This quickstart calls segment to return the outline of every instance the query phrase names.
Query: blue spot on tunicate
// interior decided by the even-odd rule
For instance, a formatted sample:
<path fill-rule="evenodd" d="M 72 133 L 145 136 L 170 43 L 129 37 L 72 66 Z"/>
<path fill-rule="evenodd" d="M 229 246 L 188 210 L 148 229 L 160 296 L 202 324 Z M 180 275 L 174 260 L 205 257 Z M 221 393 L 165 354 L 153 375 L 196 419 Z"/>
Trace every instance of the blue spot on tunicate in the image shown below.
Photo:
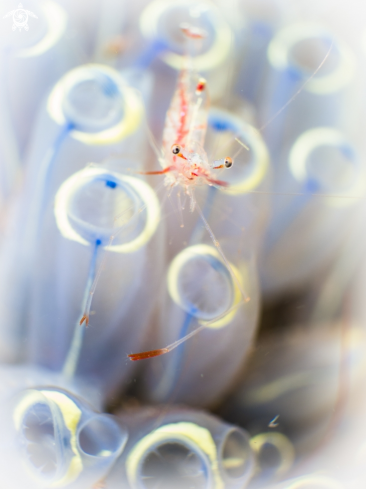
<path fill-rule="evenodd" d="M 113 189 L 116 188 L 117 185 L 116 182 L 108 180 L 106 182 L 106 186 L 107 186 Z"/>
<path fill-rule="evenodd" d="M 103 92 L 106 96 L 111 98 L 116 97 L 119 93 L 118 87 L 116 85 L 113 80 L 112 80 L 108 77 L 102 76 L 100 79 L 101 88 Z"/>
<path fill-rule="evenodd" d="M 289 66 L 287 69 L 287 75 L 290 80 L 294 82 L 296 82 L 300 81 L 303 77 L 304 76 L 301 70 L 297 67 L 293 66 Z"/>
<path fill-rule="evenodd" d="M 354 159 L 354 152 L 352 148 L 348 145 L 342 145 L 340 148 L 340 150 L 345 157 L 350 160 Z"/>
<path fill-rule="evenodd" d="M 102 243 L 103 242 L 99 239 L 97 239 L 96 242 L 96 246 L 100 246 Z"/>
<path fill-rule="evenodd" d="M 192 316 L 195 316 L 199 310 L 197 307 L 191 305 L 190 308 L 189 314 Z"/>
<path fill-rule="evenodd" d="M 231 124 L 224 120 L 209 118 L 209 124 L 214 130 L 219 131 L 226 131 L 231 129 Z"/>
<path fill-rule="evenodd" d="M 315 180 L 310 178 L 310 179 L 307 180 L 306 183 L 305 187 L 307 192 L 312 193 L 316 192 L 320 190 L 320 187 L 319 183 Z"/>

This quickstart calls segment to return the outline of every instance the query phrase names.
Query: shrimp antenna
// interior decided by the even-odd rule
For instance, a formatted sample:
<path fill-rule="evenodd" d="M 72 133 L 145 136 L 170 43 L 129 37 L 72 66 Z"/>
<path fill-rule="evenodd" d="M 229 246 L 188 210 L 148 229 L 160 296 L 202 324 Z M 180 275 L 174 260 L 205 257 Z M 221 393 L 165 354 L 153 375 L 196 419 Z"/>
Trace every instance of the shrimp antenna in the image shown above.
<path fill-rule="evenodd" d="M 292 97 L 265 123 L 259 130 L 261 132 L 269 125 L 288 107 L 298 96 L 308 84 L 316 75 L 322 67 L 328 58 L 332 50 L 334 45 L 334 41 L 332 41 L 330 46 L 322 61 L 309 78 L 305 80 L 305 81 Z"/>
<path fill-rule="evenodd" d="M 248 151 L 250 151 L 250 148 L 246 145 L 240 140 L 236 137 L 234 139 L 243 147 Z"/>
<path fill-rule="evenodd" d="M 250 151 L 250 148 L 246 145 L 240 140 L 236 137 L 235 136 L 235 141 L 239 143 L 242 147 L 248 151 Z M 239 148 L 239 150 L 234 154 L 233 159 L 234 161 L 241 152 L 242 150 L 242 148 Z"/>

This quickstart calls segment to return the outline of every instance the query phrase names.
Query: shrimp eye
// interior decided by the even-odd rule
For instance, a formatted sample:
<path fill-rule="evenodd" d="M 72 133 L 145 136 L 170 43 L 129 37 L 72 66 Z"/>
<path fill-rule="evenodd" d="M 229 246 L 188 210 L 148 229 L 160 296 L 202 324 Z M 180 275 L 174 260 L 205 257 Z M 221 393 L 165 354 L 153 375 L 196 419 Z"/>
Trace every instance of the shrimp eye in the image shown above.
<path fill-rule="evenodd" d="M 180 153 L 181 149 L 182 148 L 178 145 L 173 145 L 171 148 L 173 154 L 176 155 Z"/>
<path fill-rule="evenodd" d="M 226 157 L 224 162 L 225 168 L 231 168 L 233 166 L 233 162 L 231 158 L 230 157 Z"/>

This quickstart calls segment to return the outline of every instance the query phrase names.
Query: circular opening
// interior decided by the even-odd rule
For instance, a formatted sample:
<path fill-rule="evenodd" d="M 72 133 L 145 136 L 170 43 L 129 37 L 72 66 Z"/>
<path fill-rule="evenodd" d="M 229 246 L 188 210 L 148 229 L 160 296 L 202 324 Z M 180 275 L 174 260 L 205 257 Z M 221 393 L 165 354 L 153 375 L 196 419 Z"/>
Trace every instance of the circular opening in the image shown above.
<path fill-rule="evenodd" d="M 24 448 L 27 459 L 34 468 L 41 474 L 48 477 L 54 476 L 57 471 L 57 445 L 55 437 L 54 423 L 51 411 L 47 404 L 38 403 L 31 406 L 24 416 L 21 431 L 22 437 L 21 442 Z"/>
<path fill-rule="evenodd" d="M 207 254 L 193 256 L 185 262 L 184 266 L 181 267 L 178 278 L 178 292 L 182 302 L 182 307 L 188 312 L 202 319 L 213 319 L 229 309 L 233 302 L 234 294 L 232 280 L 229 272 L 223 263 L 212 255 Z"/>
<path fill-rule="evenodd" d="M 241 478 L 247 474 L 250 466 L 251 454 L 251 449 L 248 441 L 245 435 L 238 430 L 234 430 L 227 435 L 223 443 L 222 452 L 222 466 L 225 473 L 229 478 Z"/>
<path fill-rule="evenodd" d="M 333 191 L 338 190 L 340 191 L 352 187 L 355 183 L 355 172 L 354 155 L 352 149 L 347 145 L 338 146 L 330 145 L 323 145 L 315 148 L 309 155 L 306 162 L 308 177 L 311 181 L 316 181 L 320 188 L 328 189 Z"/>
<path fill-rule="evenodd" d="M 158 487 L 162 489 L 201 489 L 208 487 L 208 469 L 206 462 L 200 454 L 196 452 L 190 447 L 180 442 L 168 442 L 156 446 L 146 454 L 140 465 L 140 484 L 145 489 L 154 489 Z"/>
<path fill-rule="evenodd" d="M 314 73 L 324 61 L 324 63 L 314 77 L 327 75 L 335 71 L 339 64 L 339 53 L 335 46 L 332 43 L 331 39 L 324 37 L 315 37 L 313 38 L 304 39 L 295 43 L 291 48 L 289 52 L 289 64 L 299 69 L 303 73 L 310 75 Z"/>
<path fill-rule="evenodd" d="M 281 464 L 282 460 L 282 455 L 280 451 L 276 446 L 269 442 L 265 442 L 260 448 L 257 457 L 258 463 L 260 467 L 262 473 L 275 472 Z"/>
<path fill-rule="evenodd" d="M 99 457 L 109 457 L 119 450 L 121 443 L 121 434 L 119 429 L 115 422 L 109 418 L 100 416 L 91 419 L 85 424 L 79 433 L 79 445 L 82 451 L 88 455 Z"/>
<path fill-rule="evenodd" d="M 77 233 L 90 242 L 99 239 L 104 246 L 110 241 L 110 235 L 118 233 L 113 244 L 117 244 L 123 242 L 124 237 L 129 236 L 137 224 L 136 218 L 138 214 L 139 200 L 135 192 L 128 186 L 107 177 L 101 178 L 97 178 L 84 182 L 74 193 L 70 201 L 68 211 L 68 215 L 71 223 Z"/>
<path fill-rule="evenodd" d="M 273 432 L 269 433 L 261 433 L 250 439 L 250 445 L 256 456 L 258 469 L 262 476 L 267 477 L 277 476 L 285 474 L 291 467 L 294 460 L 295 454 L 293 446 L 289 439 L 284 435 L 278 432 Z"/>
<path fill-rule="evenodd" d="M 87 132 L 98 132 L 114 126 L 123 118 L 123 103 L 119 88 L 111 77 L 99 72 L 95 71 L 91 73 L 86 73 L 79 76 L 85 75 L 85 77 L 74 81 L 66 93 L 63 103 L 63 108 L 66 119 L 70 121 L 75 125 L 77 129 Z"/>

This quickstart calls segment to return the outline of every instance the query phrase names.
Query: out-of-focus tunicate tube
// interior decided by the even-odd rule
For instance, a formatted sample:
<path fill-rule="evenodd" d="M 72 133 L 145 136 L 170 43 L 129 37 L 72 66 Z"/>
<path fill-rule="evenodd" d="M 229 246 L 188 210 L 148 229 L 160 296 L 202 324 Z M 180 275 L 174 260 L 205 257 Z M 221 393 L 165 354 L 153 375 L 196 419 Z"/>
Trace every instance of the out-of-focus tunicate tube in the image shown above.
<path fill-rule="evenodd" d="M 269 45 L 267 54 L 271 69 L 266 90 L 266 94 L 263 99 L 260 125 L 265 126 L 265 136 L 277 166 L 285 163 L 284 155 L 288 147 L 300 133 L 315 126 L 331 125 L 344 130 L 349 129 L 350 122 L 349 109 L 349 100 L 355 69 L 355 58 L 352 51 L 340 40 L 321 26 L 313 23 L 296 23 L 286 27 L 278 32 Z M 289 105 L 285 107 L 293 95 L 295 97 Z M 277 117 L 273 123 L 269 123 L 273 117 Z M 296 92 L 301 89 L 301 93 L 295 96 Z"/>
<path fill-rule="evenodd" d="M 115 489 L 126 486 L 132 489 L 149 489 L 156 486 L 167 489 L 176 485 L 180 487 L 192 487 L 192 483 L 196 489 L 218 489 L 245 488 L 253 473 L 254 462 L 253 455 L 246 432 L 201 411 L 196 411 L 189 409 L 163 407 L 159 408 L 146 408 L 129 412 L 120 412 L 118 417 L 129 430 L 129 439 L 121 456 L 106 479 L 107 488 Z"/>
<path fill-rule="evenodd" d="M 290 439 L 295 448 L 297 456 L 304 457 L 326 440 L 329 435 L 333 435 L 334 419 L 338 419 L 344 402 L 359 398 L 359 393 L 366 376 L 366 364 L 364 354 L 366 339 L 364 330 L 357 324 L 347 324 L 344 318 L 338 324 L 316 324 L 312 327 L 297 327 L 281 337 L 271 334 L 261 341 L 247 366 L 246 377 L 242 384 L 231 397 L 226 400 L 220 412 L 226 421 L 242 426 L 255 428 L 257 432 L 269 432 L 269 425 L 280 431 Z M 347 371 L 347 383 L 342 384 L 344 377 Z M 347 414 L 345 419 L 351 415 Z"/>
<path fill-rule="evenodd" d="M 245 28 L 241 24 L 240 48 L 237 55 L 239 67 L 236 85 L 236 92 L 242 97 L 257 107 L 261 107 L 261 105 L 267 72 L 266 54 L 269 43 L 274 35 L 281 16 L 280 8 L 278 3 L 271 0 L 258 0 L 242 2 L 237 0 L 236 5 L 237 14 L 241 20 L 245 17 Z M 225 2 L 221 0 L 224 8 Z"/>
<path fill-rule="evenodd" d="M 155 299 L 151 292 L 157 288 L 163 260 L 161 228 L 155 233 L 160 222 L 160 207 L 154 190 L 141 179 L 95 167 L 88 167 L 66 180 L 57 193 L 54 209 L 56 220 L 50 215 L 45 225 L 45 233 L 38 246 L 38 252 L 34 262 L 28 340 L 30 359 L 35 363 L 57 370 L 63 369 L 65 374 L 70 377 L 74 376 L 90 381 L 99 386 L 102 395 L 108 395 L 130 379 L 133 364 L 126 362 L 126 355 L 141 347 Z M 87 326 L 91 307 L 96 314 L 90 316 L 90 323 L 87 328 L 79 322 L 84 317 Z M 105 257 L 101 262 L 100 257 L 103 252 Z"/>
<path fill-rule="evenodd" d="M 283 179 L 276 188 L 272 200 L 272 210 L 261 256 L 259 260 L 263 291 L 268 295 L 278 294 L 291 287 L 301 287 L 315 278 L 335 257 L 344 237 L 353 225 L 352 215 L 363 197 L 365 189 L 365 167 L 357 151 L 342 133 L 332 127 L 318 127 L 305 132 L 294 142 L 289 154 L 287 171 L 282 173 Z M 306 239 L 303 239 L 303 229 L 306 229 Z"/>
<path fill-rule="evenodd" d="M 120 155 L 124 153 L 132 156 L 132 161 L 141 161 L 144 153 L 143 134 L 143 105 L 139 93 L 126 84 L 122 76 L 113 69 L 100 65 L 87 65 L 75 69 L 66 74 L 54 87 L 46 102 L 46 107 L 42 110 L 34 133 L 32 146 L 27 163 L 27 173 L 23 192 L 18 203 L 14 219 L 17 224 L 4 245 L 1 261 L 3 273 L 0 280 L 0 289 L 3 294 L 0 306 L 4 323 L 13 325 L 3 334 L 4 350 L 10 359 L 19 355 L 19 345 L 25 305 L 29 288 L 30 271 L 37 241 L 41 232 L 44 215 L 47 210 L 57 189 L 63 181 L 76 171 L 82 169 L 90 161 L 100 161 L 114 153 Z M 27 247 L 22 246 L 22 242 L 27 242 Z M 10 279 L 13 286 L 9 288 Z"/>
<path fill-rule="evenodd" d="M 67 391 L 57 388 L 44 388 L 23 390 L 2 406 L 0 423 L 2 430 L 1 460 L 0 464 L 2 468 L 0 478 L 4 487 L 17 489 L 21 487 L 36 488 L 59 488 L 88 489 L 106 475 L 123 450 L 128 437 L 126 428 L 111 416 L 95 412 L 91 406 Z"/>
<path fill-rule="evenodd" d="M 2 77 L 1 96 L 2 114 L 5 109 L 9 116 L 8 122 L 12 125 L 18 146 L 20 154 L 24 153 L 39 105 L 52 84 L 68 70 L 81 61 L 77 48 L 67 34 L 70 24 L 67 13 L 61 5 L 52 0 L 35 1 L 31 0 L 24 7 L 20 5 L 16 8 L 13 2 L 6 1 L 1 3 L 0 18 L 9 13 L 7 20 L 2 20 L 2 31 L 0 53 Z M 6 138 L 2 143 L 7 143 Z"/>
<path fill-rule="evenodd" d="M 124 28 L 127 21 L 126 16 L 127 6 L 125 0 L 104 0 L 103 2 L 99 2 L 99 10 L 98 21 L 94 51 L 94 60 L 100 63 L 112 64 L 115 59 L 115 57 L 109 53 L 111 43 L 116 42 L 115 40 L 117 39 L 121 40 L 122 38 Z"/>
<path fill-rule="evenodd" d="M 155 402 L 183 402 L 196 406 L 208 406 L 218 401 L 230 389 L 238 374 L 252 342 L 257 322 L 259 294 L 254 260 L 249 255 L 230 265 L 229 270 L 215 247 L 207 244 L 198 244 L 186 248 L 174 258 L 169 267 L 166 279 L 167 283 L 165 306 L 157 320 L 155 337 L 150 339 L 150 348 L 160 348 L 180 339 L 193 330 L 208 323 L 206 327 L 195 336 L 165 355 L 147 361 L 147 367 L 142 377 L 140 389 L 144 397 Z M 225 255 L 232 258 L 235 247 L 232 241 L 219 240 Z M 231 275 L 234 274 L 250 300 L 244 304 L 241 291 Z"/>
<path fill-rule="evenodd" d="M 1 164 L 0 205 L 5 205 L 10 196 L 21 167 L 21 163 L 38 107 L 45 94 L 59 76 L 76 64 L 77 60 L 76 50 L 71 48 L 70 40 L 66 39 L 65 34 L 68 27 L 68 20 L 67 15 L 63 8 L 54 1 L 48 0 L 36 2 L 32 0 L 24 8 L 20 4 L 16 9 L 13 2 L 6 1 L 1 3 L 0 18 L 6 17 L 2 22 L 0 41 L 0 64 L 2 75 L 0 82 L 0 160 Z"/>

